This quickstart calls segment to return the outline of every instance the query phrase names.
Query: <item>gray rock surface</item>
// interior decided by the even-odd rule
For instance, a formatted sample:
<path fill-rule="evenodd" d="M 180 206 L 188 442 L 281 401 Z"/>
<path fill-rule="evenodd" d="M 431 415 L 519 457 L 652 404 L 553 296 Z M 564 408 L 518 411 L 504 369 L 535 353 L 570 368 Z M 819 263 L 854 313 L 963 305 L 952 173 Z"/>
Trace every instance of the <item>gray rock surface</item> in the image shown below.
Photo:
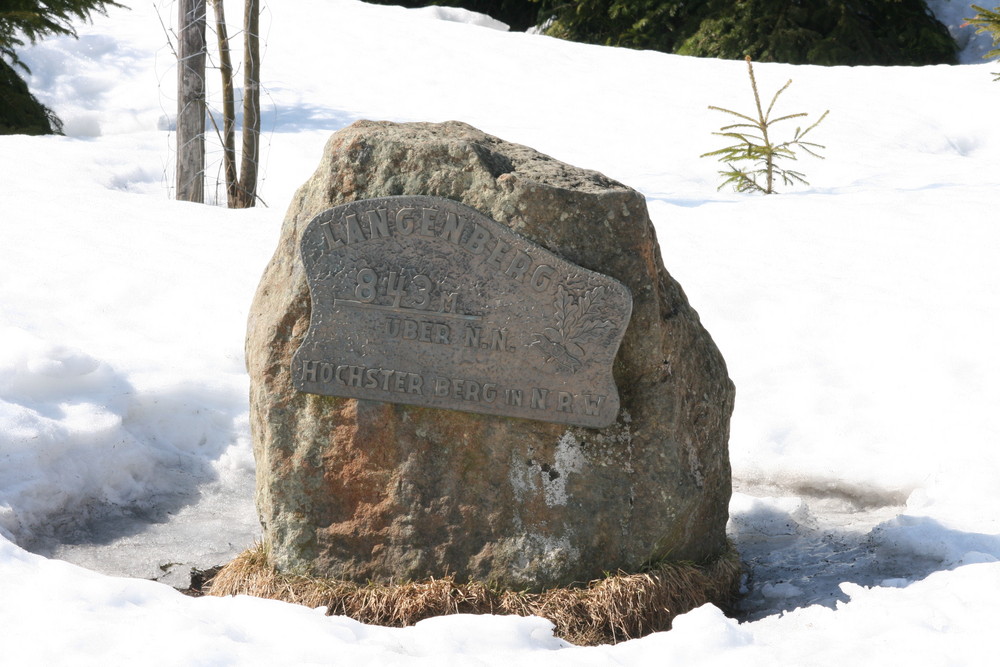
<path fill-rule="evenodd" d="M 250 312 L 246 359 L 251 379 L 251 422 L 257 466 L 257 505 L 270 558 L 278 570 L 357 580 L 398 581 L 452 575 L 534 590 L 590 580 L 612 570 L 633 571 L 659 559 L 709 561 L 727 551 L 725 530 L 731 486 L 727 447 L 734 392 L 724 361 L 678 284 L 667 274 L 642 195 L 600 174 L 566 165 L 524 146 L 508 143 L 461 123 L 413 124 L 361 121 L 331 136 L 317 171 L 296 194 L 287 213 L 275 255 L 266 268 Z M 292 388 L 290 362 L 309 325 L 310 299 L 297 243 L 307 223 L 322 210 L 351 201 L 393 195 L 428 195 L 448 198 L 472 207 L 571 262 L 618 279 L 633 292 L 633 315 L 613 367 L 622 405 L 616 423 L 603 429 L 301 393 Z"/>

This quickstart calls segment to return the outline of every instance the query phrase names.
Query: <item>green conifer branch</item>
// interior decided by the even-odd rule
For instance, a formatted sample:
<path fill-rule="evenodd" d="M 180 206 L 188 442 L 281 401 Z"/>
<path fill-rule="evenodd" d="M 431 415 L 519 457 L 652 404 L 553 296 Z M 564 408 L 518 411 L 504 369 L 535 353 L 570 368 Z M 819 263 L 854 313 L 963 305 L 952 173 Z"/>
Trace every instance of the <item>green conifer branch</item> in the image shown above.
<path fill-rule="evenodd" d="M 994 10 L 988 10 L 978 5 L 971 5 L 971 8 L 977 11 L 976 17 L 965 19 L 969 24 L 977 26 L 976 32 L 987 34 L 991 37 L 994 48 L 987 52 L 983 57 L 987 59 L 992 58 L 1000 58 L 1000 6 L 994 8 Z M 1000 72 L 992 73 L 997 77 L 995 80 L 1000 82 Z"/>
<path fill-rule="evenodd" d="M 757 120 L 749 116 L 727 109 L 710 105 L 708 108 L 712 110 L 715 110 L 727 113 L 749 121 L 753 126 L 757 127 Z"/>
<path fill-rule="evenodd" d="M 790 114 L 768 121 L 768 125 L 771 125 L 781 121 L 799 117 L 803 117 L 809 115 L 805 112 L 798 112 L 800 113 Z"/>
<path fill-rule="evenodd" d="M 764 117 L 765 119 L 769 118 L 774 106 L 779 96 L 791 85 L 792 81 L 788 80 L 784 86 L 776 92 L 772 99 L 767 112 Z M 747 61 L 748 67 L 751 73 L 751 77 L 754 82 L 754 87 L 755 97 L 757 92 L 755 79 L 752 73 L 752 65 L 748 56 Z M 758 109 L 759 107 L 759 99 L 758 101 Z M 776 120 L 771 122 L 777 122 Z"/>

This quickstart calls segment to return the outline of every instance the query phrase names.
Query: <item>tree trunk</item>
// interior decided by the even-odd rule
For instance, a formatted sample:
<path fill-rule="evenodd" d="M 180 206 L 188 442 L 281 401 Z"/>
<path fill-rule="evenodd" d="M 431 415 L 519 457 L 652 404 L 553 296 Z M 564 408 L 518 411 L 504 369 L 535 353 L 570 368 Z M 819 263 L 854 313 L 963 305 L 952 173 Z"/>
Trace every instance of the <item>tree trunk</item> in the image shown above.
<path fill-rule="evenodd" d="M 244 31 L 244 75 L 242 153 L 239 188 L 240 207 L 253 207 L 256 201 L 257 171 L 259 156 L 260 110 L 259 93 L 260 69 L 259 40 L 259 0 L 245 0 Z"/>
<path fill-rule="evenodd" d="M 236 208 L 240 206 L 239 188 L 235 147 L 235 107 L 232 74 L 233 73 L 227 27 L 226 26 L 223 0 L 213 0 L 220 61 L 219 67 L 222 83 L 223 111 L 223 128 L 222 133 L 223 155 L 227 200 L 229 208 Z"/>
<path fill-rule="evenodd" d="M 206 11 L 205 0 L 179 0 L 177 151 L 176 186 L 176 200 L 204 203 L 204 141 L 205 119 L 205 21 Z"/>

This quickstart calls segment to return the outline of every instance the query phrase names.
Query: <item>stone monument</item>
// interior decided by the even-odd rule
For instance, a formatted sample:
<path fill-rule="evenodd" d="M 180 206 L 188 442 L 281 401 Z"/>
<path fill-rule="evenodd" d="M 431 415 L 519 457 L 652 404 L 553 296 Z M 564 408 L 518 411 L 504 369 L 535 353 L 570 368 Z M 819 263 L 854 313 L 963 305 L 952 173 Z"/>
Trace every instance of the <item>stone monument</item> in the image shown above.
<path fill-rule="evenodd" d="M 313 219 L 301 237 L 302 256 L 311 297 L 310 328 L 292 361 L 292 382 L 299 391 L 519 417 L 595 427 L 610 427 L 618 413 L 619 399 L 612 375 L 612 365 L 631 313 L 631 294 L 620 282 L 569 263 L 470 208 L 444 198 L 402 196 L 357 201 L 328 210 Z"/>
<path fill-rule="evenodd" d="M 315 175 L 296 193 L 253 303 L 248 326 L 247 361 L 251 379 L 251 423 L 257 467 L 257 501 L 269 563 L 280 572 L 384 583 L 447 576 L 517 589 L 539 590 L 589 581 L 609 571 L 635 572 L 664 560 L 708 563 L 728 552 L 725 530 L 731 488 L 727 446 L 734 391 L 721 355 L 676 282 L 666 272 L 642 195 L 597 173 L 566 165 L 526 147 L 505 142 L 461 123 L 407 124 L 361 121 L 332 135 Z"/>

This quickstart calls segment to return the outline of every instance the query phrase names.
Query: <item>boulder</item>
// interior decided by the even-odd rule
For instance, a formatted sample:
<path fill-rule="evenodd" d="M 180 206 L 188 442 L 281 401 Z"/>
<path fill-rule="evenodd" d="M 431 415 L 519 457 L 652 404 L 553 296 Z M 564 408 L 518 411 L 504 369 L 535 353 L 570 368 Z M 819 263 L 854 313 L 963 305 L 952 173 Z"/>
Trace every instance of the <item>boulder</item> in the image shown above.
<path fill-rule="evenodd" d="M 449 576 L 536 591 L 591 580 L 607 572 L 634 572 L 663 560 L 710 562 L 728 551 L 725 533 L 731 485 L 727 447 L 734 392 L 723 358 L 677 283 L 666 273 L 643 195 L 598 173 L 567 165 L 525 146 L 509 143 L 458 122 L 435 124 L 360 121 L 330 137 L 316 173 L 296 193 L 284 221 L 277 248 L 261 279 L 249 316 L 246 357 L 251 380 L 251 425 L 257 468 L 257 501 L 267 556 L 278 571 L 359 581 L 395 582 Z M 612 368 L 621 406 L 611 426 L 592 428 L 528 419 L 305 393 L 294 388 L 292 361 L 309 328 L 311 300 L 299 247 L 305 228 L 320 212 L 352 201 L 401 195 L 442 197 L 469 206 L 569 262 L 619 280 L 632 292 L 632 315 Z"/>

